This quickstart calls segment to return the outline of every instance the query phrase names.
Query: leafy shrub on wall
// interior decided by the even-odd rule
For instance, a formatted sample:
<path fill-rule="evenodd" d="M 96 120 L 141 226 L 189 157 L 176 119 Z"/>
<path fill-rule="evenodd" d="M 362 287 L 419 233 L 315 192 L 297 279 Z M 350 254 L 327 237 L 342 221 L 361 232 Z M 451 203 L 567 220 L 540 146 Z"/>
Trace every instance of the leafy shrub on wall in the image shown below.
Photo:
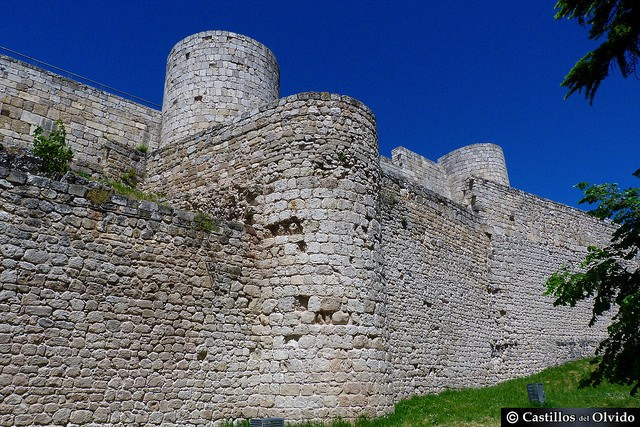
<path fill-rule="evenodd" d="M 66 130 L 63 123 L 57 119 L 54 129 L 47 136 L 42 127 L 38 126 L 34 131 L 33 154 L 42 160 L 40 171 L 50 177 L 58 179 L 69 170 L 69 164 L 73 156 L 73 152 L 70 147 L 66 144 Z"/>

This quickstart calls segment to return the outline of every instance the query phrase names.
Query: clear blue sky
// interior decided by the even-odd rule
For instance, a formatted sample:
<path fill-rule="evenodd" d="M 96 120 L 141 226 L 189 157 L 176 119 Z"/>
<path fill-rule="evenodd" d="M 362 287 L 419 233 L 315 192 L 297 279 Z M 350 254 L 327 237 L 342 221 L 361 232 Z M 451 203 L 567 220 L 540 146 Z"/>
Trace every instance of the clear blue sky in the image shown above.
<path fill-rule="evenodd" d="M 581 194 L 571 186 L 579 181 L 617 182 L 624 187 L 640 185 L 631 175 L 640 165 L 639 133 L 640 105 L 640 81 L 636 78 L 622 79 L 617 69 L 603 83 L 592 106 L 578 93 L 565 102 L 560 82 L 576 60 L 597 44 L 588 40 L 586 31 L 575 22 L 553 20 L 555 0 L 531 1 L 496 0 L 442 1 L 188 1 L 166 0 L 52 1 L 2 0 L 0 7 L 0 44 L 28 55 L 149 100 L 161 104 L 166 56 L 174 44 L 184 37 L 203 30 L 220 29 L 243 33 L 267 45 L 275 54 L 281 66 L 281 96 L 307 91 L 326 91 L 349 95 L 366 103 L 376 114 L 381 154 L 388 156 L 393 147 L 402 145 L 433 160 L 461 146 L 477 142 L 494 142 L 504 148 L 512 186 L 574 207 Z"/>

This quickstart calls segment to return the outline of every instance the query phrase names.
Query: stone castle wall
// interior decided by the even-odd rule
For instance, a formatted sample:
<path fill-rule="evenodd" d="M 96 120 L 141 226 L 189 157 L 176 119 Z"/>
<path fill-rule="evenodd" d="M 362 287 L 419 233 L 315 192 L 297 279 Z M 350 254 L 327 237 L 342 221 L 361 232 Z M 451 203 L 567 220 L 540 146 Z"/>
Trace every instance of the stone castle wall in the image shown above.
<path fill-rule="evenodd" d="M 574 308 L 553 307 L 551 298 L 542 296 L 545 281 L 561 264 L 576 265 L 586 254 L 586 246 L 593 243 L 606 244 L 613 229 L 581 211 L 510 188 L 496 182 L 476 177 L 467 180 L 465 191 L 474 204 L 466 207 L 426 189 L 393 168 L 385 168 L 382 192 L 382 246 L 385 260 L 384 277 L 389 296 L 388 309 L 389 352 L 392 358 L 395 397 L 405 398 L 417 393 L 437 392 L 443 389 L 487 385 L 536 372 L 546 367 L 592 354 L 597 344 L 606 333 L 604 321 L 589 329 L 591 304 L 583 303 Z"/>
<path fill-rule="evenodd" d="M 33 131 L 38 125 L 48 130 L 52 129 L 54 122 L 60 118 L 67 130 L 67 140 L 74 152 L 75 161 L 92 169 L 108 168 L 120 161 L 118 152 L 126 148 L 132 150 L 139 144 L 147 145 L 151 149 L 158 148 L 161 117 L 161 113 L 156 110 L 99 90 L 9 57 L 0 54 L 0 142 L 6 146 L 31 147 L 33 142 Z"/>
<path fill-rule="evenodd" d="M 2 263 L 0 301 L 0 367 L 0 424 L 5 425 L 58 425 L 94 423 L 134 424 L 185 423 L 204 424 L 216 419 L 256 415 L 246 408 L 255 406 L 257 359 L 258 343 L 252 330 L 258 323 L 249 308 L 252 296 L 245 294 L 255 259 L 247 254 L 252 238 L 240 224 L 219 222 L 219 231 L 207 232 L 194 228 L 194 214 L 109 194 L 106 198 L 100 189 L 54 181 L 17 171 L 0 168 L 0 226 Z"/>
<path fill-rule="evenodd" d="M 230 418 L 282 416 L 292 420 L 388 414 L 400 398 L 452 388 L 491 384 L 589 354 L 605 332 L 603 323 L 588 329 L 589 307 L 553 308 L 551 299 L 542 295 L 546 278 L 562 263 L 572 264 L 584 256 L 587 244 L 605 244 L 612 229 L 583 212 L 510 188 L 502 149 L 492 144 L 474 144 L 455 151 L 433 162 L 400 146 L 389 159 L 379 157 L 375 119 L 368 107 L 349 97 L 323 93 L 304 93 L 278 99 L 278 65 L 269 49 L 244 36 L 219 31 L 200 33 L 178 43 L 170 55 L 162 114 L 2 56 L 0 72 L 0 131 L 6 145 L 30 146 L 32 127 L 61 117 L 71 130 L 69 142 L 87 167 L 112 177 L 134 168 L 142 178 L 141 190 L 164 194 L 163 204 L 135 201 L 104 192 L 96 183 L 84 185 L 59 182 L 0 166 L 0 231 L 2 235 L 0 273 L 0 424 L 129 423 L 202 425 Z M 195 217 L 212 214 L 220 228 L 211 232 L 199 229 Z M 132 148 L 140 141 L 153 149 L 145 156 Z"/>

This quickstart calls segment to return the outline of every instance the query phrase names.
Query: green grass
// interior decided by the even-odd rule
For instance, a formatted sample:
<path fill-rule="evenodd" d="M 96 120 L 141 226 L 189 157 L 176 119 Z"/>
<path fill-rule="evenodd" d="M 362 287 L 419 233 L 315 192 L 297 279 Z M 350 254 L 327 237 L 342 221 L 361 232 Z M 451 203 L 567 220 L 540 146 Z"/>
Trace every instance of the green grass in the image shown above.
<path fill-rule="evenodd" d="M 149 201 L 156 202 L 164 196 L 162 193 L 143 192 L 131 186 L 119 181 L 110 180 L 106 180 L 102 182 L 112 188 L 113 188 L 115 192 L 121 195 L 138 200 L 144 200 Z"/>
<path fill-rule="evenodd" d="M 640 407 L 640 397 L 630 397 L 630 387 L 604 383 L 595 388 L 578 388 L 579 381 L 589 374 L 591 367 L 588 360 L 581 360 L 545 370 L 532 376 L 508 381 L 495 386 L 477 389 L 449 390 L 436 395 L 421 396 L 400 402 L 396 405 L 394 414 L 371 420 L 362 419 L 352 425 L 358 427 L 407 427 L 430 426 L 500 426 L 500 409 L 504 407 L 540 407 L 529 402 L 526 390 L 526 383 L 543 383 L 547 399 L 544 407 L 576 407 L 580 408 L 599 407 Z M 337 420 L 326 424 L 312 423 L 290 424 L 307 427 L 346 427 L 352 424 Z"/>

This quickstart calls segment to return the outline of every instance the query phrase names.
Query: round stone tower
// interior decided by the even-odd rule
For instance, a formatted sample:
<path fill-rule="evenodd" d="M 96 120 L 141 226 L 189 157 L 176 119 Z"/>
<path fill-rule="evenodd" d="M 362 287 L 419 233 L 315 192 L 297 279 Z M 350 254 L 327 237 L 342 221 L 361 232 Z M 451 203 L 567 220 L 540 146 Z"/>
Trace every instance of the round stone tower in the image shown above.
<path fill-rule="evenodd" d="M 509 187 L 509 181 L 506 164 L 503 152 L 500 146 L 490 143 L 479 143 L 466 146 L 453 151 L 438 159 L 438 164 L 444 168 L 449 178 L 449 182 L 453 199 L 457 201 L 463 201 L 466 184 L 466 180 L 473 176 L 493 181 Z"/>
<path fill-rule="evenodd" d="M 279 66 L 273 53 L 264 45 L 246 36 L 226 31 L 206 31 L 187 37 L 174 46 L 168 57 L 162 111 L 161 146 L 169 145 L 187 136 L 192 135 L 213 125 L 230 121 L 244 112 L 279 98 Z"/>

